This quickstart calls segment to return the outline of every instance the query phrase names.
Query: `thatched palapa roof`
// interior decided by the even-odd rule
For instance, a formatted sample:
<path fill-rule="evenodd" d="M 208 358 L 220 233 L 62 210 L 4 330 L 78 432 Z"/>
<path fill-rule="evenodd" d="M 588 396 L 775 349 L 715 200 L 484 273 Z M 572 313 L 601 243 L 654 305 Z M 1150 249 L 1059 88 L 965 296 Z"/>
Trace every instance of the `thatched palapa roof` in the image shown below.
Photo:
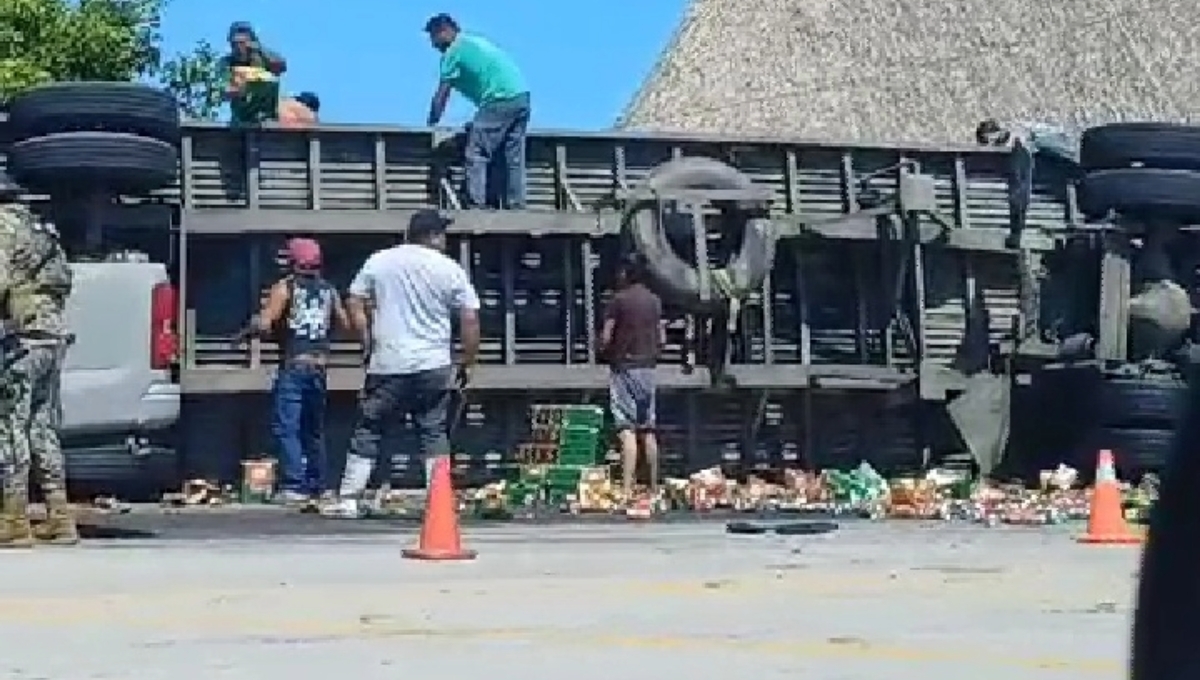
<path fill-rule="evenodd" d="M 621 119 L 621 128 L 780 135 L 849 141 L 969 142 L 976 123 L 986 117 L 1048 121 L 1075 127 L 1128 119 L 1182 120 L 1198 115 L 1200 104 L 1200 2 L 1179 0 L 692 0 L 673 39 Z"/>

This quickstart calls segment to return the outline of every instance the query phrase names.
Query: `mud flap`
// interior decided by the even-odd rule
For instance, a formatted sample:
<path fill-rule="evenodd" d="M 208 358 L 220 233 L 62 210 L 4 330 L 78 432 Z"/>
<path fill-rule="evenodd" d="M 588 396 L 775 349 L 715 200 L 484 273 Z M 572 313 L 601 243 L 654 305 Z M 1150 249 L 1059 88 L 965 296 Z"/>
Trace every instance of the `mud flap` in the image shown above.
<path fill-rule="evenodd" d="M 980 475 L 988 475 L 1000 464 L 1009 438 L 1011 414 L 1011 384 L 1008 377 L 981 372 L 967 378 L 966 389 L 948 405 L 947 411 L 979 468 Z"/>

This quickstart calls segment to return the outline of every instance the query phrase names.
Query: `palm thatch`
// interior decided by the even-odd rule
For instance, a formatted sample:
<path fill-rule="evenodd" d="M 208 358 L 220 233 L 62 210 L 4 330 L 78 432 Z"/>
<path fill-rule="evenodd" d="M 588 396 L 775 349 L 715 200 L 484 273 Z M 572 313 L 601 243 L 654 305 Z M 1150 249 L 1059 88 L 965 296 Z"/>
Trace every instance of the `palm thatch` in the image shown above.
<path fill-rule="evenodd" d="M 678 30 L 618 125 L 630 129 L 782 135 L 844 141 L 964 142 L 970 139 L 976 122 L 984 118 L 1040 120 L 1075 127 L 1128 119 L 1185 120 L 1200 111 L 1200 3 L 1181 0 L 712 0 L 692 0 Z"/>

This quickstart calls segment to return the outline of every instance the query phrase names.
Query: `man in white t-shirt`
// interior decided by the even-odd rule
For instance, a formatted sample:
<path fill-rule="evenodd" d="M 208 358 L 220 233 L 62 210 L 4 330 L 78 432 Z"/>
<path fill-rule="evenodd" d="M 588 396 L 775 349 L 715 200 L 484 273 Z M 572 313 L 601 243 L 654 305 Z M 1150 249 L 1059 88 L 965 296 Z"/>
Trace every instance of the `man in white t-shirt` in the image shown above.
<path fill-rule="evenodd" d="M 329 515 L 359 517 L 359 503 L 377 459 L 385 423 L 411 414 L 420 444 L 428 479 L 435 458 L 450 455 L 447 419 L 452 393 L 467 382 L 478 353 L 480 339 L 479 298 L 463 267 L 444 253 L 446 228 L 453 222 L 433 209 L 415 212 L 409 223 L 406 243 L 382 250 L 369 257 L 350 285 L 347 309 L 352 324 L 368 342 L 367 376 L 359 398 L 359 415 L 350 443 L 338 501 L 327 509 Z M 456 365 L 452 354 L 452 319 L 458 314 L 463 351 Z"/>

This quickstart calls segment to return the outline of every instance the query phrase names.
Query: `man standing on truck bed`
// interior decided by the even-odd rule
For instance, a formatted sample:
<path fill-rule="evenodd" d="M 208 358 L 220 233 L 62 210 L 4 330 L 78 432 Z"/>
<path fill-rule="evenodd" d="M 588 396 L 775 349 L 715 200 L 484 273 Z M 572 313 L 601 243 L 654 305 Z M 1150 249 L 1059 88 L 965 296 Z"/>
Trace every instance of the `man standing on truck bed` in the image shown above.
<path fill-rule="evenodd" d="M 421 210 L 411 216 L 406 243 L 377 252 L 368 258 L 350 286 L 347 304 L 352 323 L 368 343 L 367 375 L 359 399 L 358 419 L 351 439 L 337 503 L 325 509 L 328 515 L 357 518 L 360 514 L 359 503 L 369 481 L 386 424 L 411 415 L 425 464 L 427 485 L 435 458 L 449 455 L 448 418 L 453 390 L 466 385 L 480 345 L 479 298 L 462 265 L 444 254 L 446 229 L 452 222 L 435 210 Z M 452 354 L 452 320 L 458 315 L 463 351 L 456 372 Z"/>
<path fill-rule="evenodd" d="M 332 325 L 349 328 L 348 317 L 335 288 L 321 277 L 322 255 L 318 242 L 305 238 L 292 238 L 286 246 L 286 260 L 291 272 L 272 286 L 253 330 L 262 334 L 275 334 L 280 344 L 281 358 L 273 389 L 272 429 L 280 462 L 281 488 L 277 499 L 286 504 L 302 503 L 325 492 L 326 456 L 324 430 L 327 393 L 326 366 L 331 347 Z"/>
<path fill-rule="evenodd" d="M 60 380 L 63 357 L 73 338 L 66 329 L 64 309 L 72 288 L 72 274 L 55 228 L 43 222 L 16 200 L 22 191 L 0 172 L 0 317 L 6 338 L 0 353 L 0 461 L 3 467 L 3 504 L 0 516 L 0 547 L 27 547 L 33 545 L 35 536 L 28 517 L 29 487 L 33 463 L 37 463 L 49 519 L 36 531 L 36 539 L 63 544 L 76 544 L 79 539 L 75 520 L 67 498 L 65 466 L 58 433 L 61 419 Z"/>
<path fill-rule="evenodd" d="M 467 134 L 465 161 L 468 208 L 487 206 L 487 180 L 492 163 L 502 157 L 507 190 L 495 193 L 504 197 L 504 208 L 522 210 L 525 206 L 526 135 L 530 114 L 530 95 L 523 76 L 513 59 L 493 43 L 480 36 L 461 32 L 455 20 L 447 14 L 439 14 L 428 20 L 425 28 L 435 49 L 442 53 L 439 85 L 432 99 L 427 124 L 432 127 L 441 121 L 452 89 L 456 90 L 478 107 Z"/>
<path fill-rule="evenodd" d="M 1009 240 L 1013 248 L 1019 247 L 1020 236 L 1024 229 L 1032 196 L 1034 178 L 1035 160 L 1045 160 L 1056 164 L 1068 175 L 1073 175 L 1079 167 L 1079 140 L 1062 128 L 1043 123 L 1030 122 L 1001 125 L 996 119 L 986 119 L 978 124 L 975 133 L 976 140 L 980 145 L 1005 148 L 1011 151 L 1009 184 L 1010 228 Z"/>
<path fill-rule="evenodd" d="M 657 496 L 659 461 L 656 433 L 656 395 L 655 372 L 665 332 L 662 320 L 663 313 L 661 299 L 642 282 L 642 267 L 636 259 L 629 259 L 622 263 L 617 280 L 618 289 L 606 307 L 600 340 L 602 352 L 610 365 L 610 406 L 622 453 L 623 491 L 626 501 L 631 502 L 639 457 L 639 442 L 646 457 L 650 475 L 651 499 Z"/>
<path fill-rule="evenodd" d="M 228 80 L 226 95 L 230 103 L 231 121 L 236 124 L 258 124 L 277 119 L 280 87 L 279 78 L 286 70 L 286 63 L 281 55 L 264 47 L 250 24 L 246 22 L 235 22 L 229 27 L 228 36 L 230 53 L 222 59 L 221 67 Z"/>

